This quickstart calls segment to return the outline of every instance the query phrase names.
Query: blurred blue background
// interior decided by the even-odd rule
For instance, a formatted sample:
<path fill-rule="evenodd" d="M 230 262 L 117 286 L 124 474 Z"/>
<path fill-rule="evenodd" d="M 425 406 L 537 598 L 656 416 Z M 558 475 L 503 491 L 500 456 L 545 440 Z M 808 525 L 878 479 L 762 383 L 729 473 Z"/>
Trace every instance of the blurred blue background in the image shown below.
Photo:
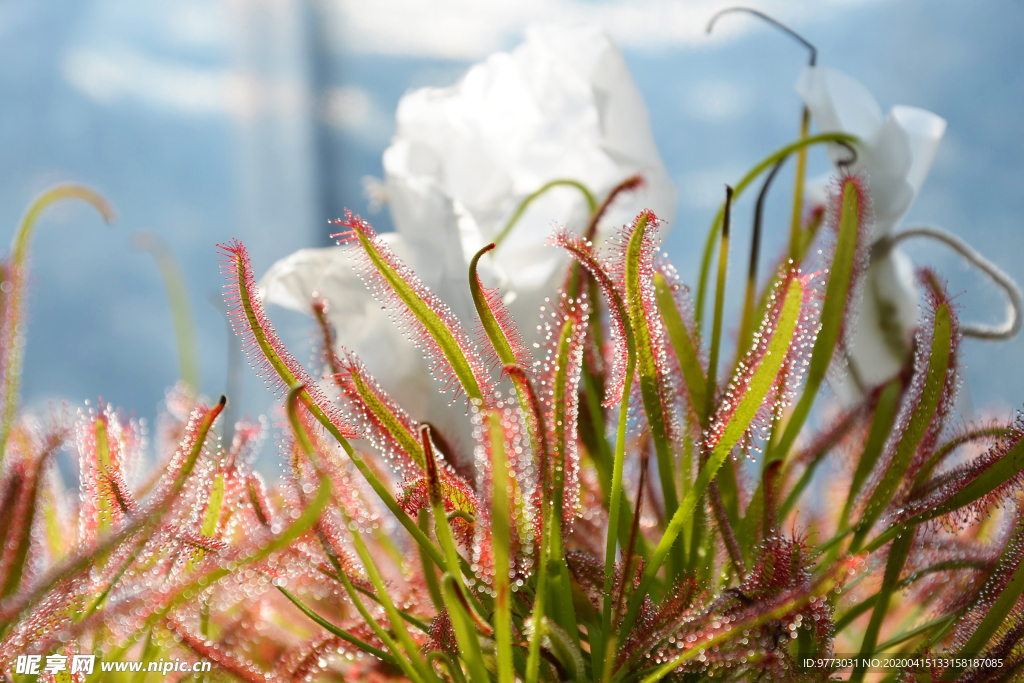
<path fill-rule="evenodd" d="M 45 216 L 34 244 L 23 396 L 32 407 L 63 398 L 75 405 L 97 397 L 150 418 L 178 373 L 171 318 L 153 258 L 128 246 L 131 232 L 147 228 L 160 234 L 183 264 L 196 320 L 204 393 L 214 396 L 225 389 L 230 338 L 218 302 L 222 283 L 214 244 L 237 236 L 248 245 L 257 274 L 298 247 L 327 245 L 328 221 L 347 207 L 366 214 L 361 178 L 382 175 L 380 157 L 393 131 L 393 114 L 400 95 L 413 87 L 449 85 L 489 51 L 514 47 L 529 23 L 594 21 L 604 25 L 621 46 L 649 108 L 655 138 L 679 192 L 679 208 L 667 248 L 688 282 L 694 282 L 699 249 L 726 182 L 735 182 L 750 165 L 797 135 L 799 103 L 792 86 L 807 55 L 798 45 L 747 17 L 729 17 L 710 38 L 703 34 L 705 21 L 726 2 L 650 0 L 614 2 L 503 0 L 478 6 L 453 0 L 420 3 L 415 0 L 150 0 L 8 0 L 0 9 L 0 237 L 8 240 L 29 200 L 55 181 L 84 181 L 104 193 L 119 211 L 116 225 L 107 228 L 87 207 L 65 205 Z M 947 134 L 927 182 L 907 220 L 937 223 L 959 234 L 1019 281 L 1024 280 L 1023 109 L 1024 5 L 1012 2 L 816 0 L 754 2 L 799 31 L 820 48 L 819 63 L 846 71 L 870 88 L 886 112 L 895 103 L 928 108 L 949 120 Z M 1024 400 L 1024 339 L 1002 344 L 965 343 L 967 407 L 1004 413 Z M 939 266 L 963 305 L 962 318 L 996 323 L 1004 311 L 1000 293 L 941 248 L 911 241 L 906 247 L 916 263 Z M 785 170 L 769 200 L 768 256 L 786 230 L 792 169 Z M 266 411 L 272 398 L 248 369 L 237 405 L 250 414 Z M 270 314 L 294 344 L 307 340 L 301 318 L 276 310 Z M 751 204 L 740 204 L 734 259 L 745 259 Z M 742 268 L 732 268 L 731 293 L 738 294 Z M 826 170 L 825 154 L 817 152 L 811 171 Z M 390 225 L 385 211 L 372 217 L 381 230 Z"/>

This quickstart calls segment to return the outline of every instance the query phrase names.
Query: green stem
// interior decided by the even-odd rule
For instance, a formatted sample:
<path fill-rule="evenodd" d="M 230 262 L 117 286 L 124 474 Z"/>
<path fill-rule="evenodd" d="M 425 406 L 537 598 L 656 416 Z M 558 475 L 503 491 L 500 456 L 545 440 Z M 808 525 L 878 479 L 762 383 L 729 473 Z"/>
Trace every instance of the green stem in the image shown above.
<path fill-rule="evenodd" d="M 548 578 L 548 562 L 551 552 L 550 529 L 554 523 L 553 506 L 547 504 L 541 542 L 541 559 L 537 574 L 536 595 L 531 616 L 532 634 L 529 643 L 526 671 L 526 683 L 537 683 L 539 675 L 540 661 L 540 647 L 544 634 L 544 617 Z"/>
<path fill-rule="evenodd" d="M 714 410 L 714 404 L 717 392 L 717 374 L 723 318 L 730 231 L 730 217 L 734 191 L 732 187 L 726 185 L 726 197 L 719 250 L 718 267 L 711 340 L 705 397 L 704 415 L 706 422 L 710 420 Z"/>
<path fill-rule="evenodd" d="M 180 266 L 168 246 L 156 233 L 149 231 L 139 231 L 132 236 L 132 243 L 136 248 L 149 252 L 157 263 L 167 295 L 173 323 L 182 381 L 198 394 L 200 389 L 200 372 L 194 326 L 187 288 Z"/>
<path fill-rule="evenodd" d="M 350 634 L 332 623 L 302 602 L 299 598 L 282 586 L 277 586 L 278 590 L 301 611 L 313 621 L 334 635 L 362 650 L 393 666 L 399 666 L 398 662 L 388 653 L 370 645 Z"/>
<path fill-rule="evenodd" d="M 569 179 L 557 179 L 548 182 L 525 198 L 518 206 L 503 228 L 494 239 L 495 245 L 500 246 L 512 231 L 518 221 L 532 202 L 552 188 L 563 186 L 573 187 L 582 193 L 588 205 L 588 215 L 594 214 L 597 208 L 597 202 L 593 193 L 584 185 L 577 181 Z"/>
<path fill-rule="evenodd" d="M 495 621 L 494 625 L 498 683 L 513 683 L 512 633 L 512 622 L 510 592 L 510 552 L 511 540 L 509 492 L 510 470 L 505 447 L 505 437 L 500 413 L 492 411 L 487 414 L 492 460 L 492 549 L 494 560 Z"/>
<path fill-rule="evenodd" d="M 422 658 L 418 646 L 412 639 L 406 627 L 405 622 L 390 597 L 387 589 L 377 567 L 364 542 L 360 531 L 355 528 L 344 507 L 340 506 L 341 511 L 349 528 L 358 555 L 365 568 L 379 600 L 384 609 L 390 623 L 391 629 L 397 637 L 411 665 L 419 675 L 414 680 L 421 678 L 426 681 L 434 679 L 433 671 Z"/>
<path fill-rule="evenodd" d="M 464 597 L 470 594 L 462 580 L 460 559 L 445 511 L 440 479 L 428 428 L 425 424 L 421 428 L 421 439 L 425 456 L 429 500 L 434 521 L 435 536 L 444 553 L 444 560 L 441 566 L 446 572 L 442 578 L 442 589 L 450 620 L 455 631 L 461 657 L 467 664 L 471 683 L 490 683 L 482 655 L 479 636 L 470 622 L 472 608 Z"/>
<path fill-rule="evenodd" d="M 0 347 L 6 355 L 0 386 L 0 399 L 2 403 L 0 418 L 0 463 L 6 454 L 6 447 L 17 409 L 19 387 L 24 348 L 23 342 L 24 328 L 22 307 L 24 302 L 27 262 L 30 242 L 37 220 L 49 206 L 66 199 L 79 199 L 91 204 L 108 223 L 113 222 L 114 212 L 106 199 L 90 188 L 75 184 L 65 184 L 51 188 L 34 199 L 20 223 L 13 242 L 10 269 L 2 279 L 13 284 L 9 292 L 0 293 L 0 299 L 5 320 Z"/>
<path fill-rule="evenodd" d="M 437 610 L 441 610 L 444 606 L 443 596 L 441 590 L 434 563 L 422 547 L 418 547 L 423 574 L 431 600 Z M 428 535 L 430 515 L 426 509 L 420 509 L 418 516 L 419 528 L 423 531 L 424 535 Z"/>
<path fill-rule="evenodd" d="M 604 584 L 602 612 L 602 632 L 607 640 L 611 638 L 611 624 L 613 601 L 614 566 L 616 553 L 620 506 L 622 505 L 622 483 L 625 452 L 625 446 L 628 421 L 629 397 L 631 393 L 632 379 L 635 372 L 635 353 L 631 352 L 627 362 L 622 397 L 620 403 L 613 468 L 606 549 Z"/>

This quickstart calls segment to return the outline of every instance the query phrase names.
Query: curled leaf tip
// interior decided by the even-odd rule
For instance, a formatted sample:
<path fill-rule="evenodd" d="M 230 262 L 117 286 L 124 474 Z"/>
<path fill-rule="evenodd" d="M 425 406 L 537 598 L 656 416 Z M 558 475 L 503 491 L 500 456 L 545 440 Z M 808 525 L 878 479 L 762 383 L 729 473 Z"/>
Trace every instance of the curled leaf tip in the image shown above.
<path fill-rule="evenodd" d="M 479 346 L 489 350 L 491 366 L 514 364 L 524 365 L 530 363 L 531 357 L 527 345 L 509 310 L 505 305 L 499 288 L 488 288 L 483 285 L 478 274 L 478 264 L 482 255 L 495 248 L 495 244 L 491 243 L 477 252 L 472 259 L 469 268 L 469 281 L 472 298 L 479 318 L 478 335 Z"/>

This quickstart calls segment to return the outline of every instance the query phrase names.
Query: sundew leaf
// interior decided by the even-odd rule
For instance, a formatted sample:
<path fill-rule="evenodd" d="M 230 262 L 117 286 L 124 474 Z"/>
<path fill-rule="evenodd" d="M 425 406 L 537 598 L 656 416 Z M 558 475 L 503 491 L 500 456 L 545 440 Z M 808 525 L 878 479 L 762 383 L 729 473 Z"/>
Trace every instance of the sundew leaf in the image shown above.
<path fill-rule="evenodd" d="M 605 385 L 604 407 L 611 407 L 618 403 L 619 411 L 608 508 L 609 512 L 605 557 L 605 586 L 601 633 L 607 634 L 611 632 L 613 570 L 618 542 L 620 515 L 627 507 L 622 496 L 622 484 L 630 397 L 633 378 L 636 371 L 636 345 L 622 291 L 604 263 L 595 252 L 592 243 L 587 239 L 574 236 L 560 227 L 551 238 L 550 244 L 566 249 L 577 262 L 588 271 L 607 301 L 613 348 L 613 356 L 610 381 Z M 596 660 L 604 656 L 604 648 L 596 652 Z M 595 667 L 603 663 L 595 660 Z"/>
<path fill-rule="evenodd" d="M 758 335 L 760 342 L 747 355 L 737 368 L 714 416 L 704 435 L 704 450 L 711 451 L 710 460 L 722 459 L 756 426 L 758 417 L 770 408 L 765 401 L 786 401 L 779 383 L 794 384 L 799 374 L 798 357 L 813 340 L 816 329 L 812 319 L 816 306 L 812 281 L 817 275 L 800 276 L 796 270 L 790 270 L 788 276 L 780 281 L 773 297 L 777 303 L 769 307 Z"/>
<path fill-rule="evenodd" d="M 3 581 L 0 597 L 7 598 L 16 592 L 21 587 L 34 537 L 33 530 L 36 523 L 36 516 L 40 506 L 46 468 L 63 440 L 57 437 L 51 437 L 38 456 L 30 456 L 21 463 L 7 465 L 12 470 L 19 470 L 16 475 L 12 472 L 8 472 L 5 501 L 11 503 L 3 507 L 5 532 L 0 538 L 4 542 L 0 547 L 2 558 L 2 567 L 0 571 Z"/>
<path fill-rule="evenodd" d="M 192 412 L 181 443 L 170 463 L 163 479 L 157 487 L 153 496 L 136 516 L 110 534 L 67 558 L 47 573 L 30 593 L 19 594 L 7 604 L 0 606 L 0 627 L 8 625 L 17 617 L 26 615 L 65 581 L 92 567 L 96 562 L 137 533 L 144 540 L 164 521 L 164 517 L 180 494 L 205 448 L 206 441 L 213 424 L 226 405 L 226 397 L 222 396 L 219 402 L 211 408 L 199 406 Z"/>
<path fill-rule="evenodd" d="M 987 508 L 1019 489 L 1024 478 L 1024 415 L 1018 415 L 1016 423 L 998 443 L 982 456 L 942 476 L 941 481 L 935 485 L 926 487 L 926 493 L 907 502 L 905 516 L 910 518 L 907 523 L 915 525 L 939 518 L 957 514 L 964 515 L 980 503 Z"/>
<path fill-rule="evenodd" d="M 622 400 L 624 393 L 628 396 L 625 385 L 633 379 L 632 374 L 635 370 L 635 341 L 629 321 L 624 295 L 606 265 L 595 252 L 593 244 L 589 240 L 573 235 L 564 228 L 558 228 L 549 241 L 551 245 L 565 249 L 579 264 L 589 272 L 607 301 L 612 342 L 614 349 L 610 378 L 605 388 L 603 407 L 613 407 Z"/>
<path fill-rule="evenodd" d="M 987 441 L 993 443 L 995 448 L 1008 442 L 1014 442 L 1020 432 L 1022 416 L 1018 411 L 1017 419 L 1014 424 L 1005 426 L 995 423 L 973 427 L 967 427 L 928 454 L 928 458 L 920 469 L 913 488 L 910 493 L 912 497 L 916 497 L 934 489 L 937 485 L 941 485 L 942 480 L 953 474 L 947 473 L 929 479 L 937 467 L 942 463 L 955 451 L 965 445 Z"/>
<path fill-rule="evenodd" d="M 902 483 L 912 459 L 927 431 L 939 407 L 953 350 L 954 323 L 949 305 L 944 302 L 939 304 L 935 312 L 928 364 L 919 399 L 910 416 L 906 427 L 901 433 L 878 484 L 874 489 L 868 501 L 851 545 L 852 550 L 857 550 Z"/>
<path fill-rule="evenodd" d="M 395 469 L 407 475 L 412 471 L 422 475 L 425 471 L 425 459 L 418 437 L 418 426 L 412 419 L 377 383 L 354 353 L 350 353 L 344 358 L 336 361 L 341 373 L 334 378 L 337 385 L 348 400 L 359 423 L 363 426 L 365 435 Z"/>
<path fill-rule="evenodd" d="M 460 477 L 439 466 L 440 486 L 445 514 L 458 540 L 468 546 L 472 544 L 476 533 L 479 504 L 476 496 L 469 484 Z M 408 515 L 418 515 L 419 511 L 430 509 L 427 477 L 424 476 L 405 482 L 399 504 Z"/>
<path fill-rule="evenodd" d="M 725 400 L 733 403 L 735 407 L 724 421 L 724 426 L 715 427 L 716 434 L 706 434 L 705 441 L 711 452 L 692 486 L 687 492 L 669 523 L 650 561 L 646 566 L 640 585 L 632 597 L 622 627 L 623 632 L 628 632 L 636 618 L 645 595 L 687 520 L 727 457 L 747 431 L 776 385 L 779 375 L 795 341 L 799 342 L 798 328 L 805 322 L 805 294 L 808 284 L 793 271 L 782 283 L 780 304 L 766 316 L 767 330 L 770 334 L 759 362 L 748 377 L 738 383 L 734 382 Z"/>
<path fill-rule="evenodd" d="M 702 599 L 702 591 L 706 586 L 690 576 L 677 578 L 668 589 L 655 610 L 651 609 L 649 615 L 645 617 L 643 625 L 634 627 L 619 652 L 616 663 L 617 668 L 630 670 L 642 656 L 649 661 L 658 653 L 660 642 L 667 648 L 674 647 L 671 643 L 665 644 L 665 640 L 677 634 L 688 618 L 700 613 L 706 613 L 707 606 Z"/>
<path fill-rule="evenodd" d="M 531 437 L 531 446 L 537 466 L 541 474 L 541 486 L 537 487 L 538 495 L 542 493 L 546 485 L 545 478 L 550 466 L 551 455 L 546 418 L 548 407 L 547 403 L 542 401 L 537 389 L 523 368 L 517 365 L 506 365 L 504 370 L 516 385 L 520 408 L 527 422 Z"/>
<path fill-rule="evenodd" d="M 526 677 L 528 683 L 535 683 L 539 674 L 541 640 L 551 635 L 549 628 L 557 628 L 568 639 L 567 633 L 547 620 L 546 613 L 551 611 L 556 622 L 575 628 L 571 586 L 563 557 L 562 535 L 569 533 L 579 497 L 577 435 L 578 407 L 577 386 L 582 372 L 583 344 L 587 328 L 587 305 L 574 300 L 563 293 L 556 304 L 549 300 L 544 307 L 546 315 L 541 326 L 546 351 L 535 367 L 540 397 L 536 396 L 522 369 L 515 366 L 506 367 L 514 381 L 524 383 L 529 413 L 537 413 L 535 420 L 541 427 L 542 435 L 537 461 L 541 474 L 536 493 L 539 498 L 536 515 L 540 524 L 540 548 L 533 611 L 529 622 L 533 631 L 527 658 Z"/>
<path fill-rule="evenodd" d="M 353 246 L 366 256 L 360 272 L 373 296 L 389 310 L 415 343 L 420 346 L 431 365 L 431 372 L 445 384 L 445 391 L 457 383 L 471 401 L 490 401 L 493 391 L 483 362 L 472 348 L 468 335 L 448 306 L 424 285 L 408 266 L 399 260 L 368 223 L 348 213 L 345 221 L 336 222 L 349 231 L 332 235 L 343 246 Z"/>
<path fill-rule="evenodd" d="M 258 473 L 251 473 L 246 477 L 245 486 L 247 499 L 259 524 L 264 527 L 271 527 L 271 516 L 266 497 L 265 485 Z"/>
<path fill-rule="evenodd" d="M 553 361 L 554 367 L 551 389 L 552 457 L 552 471 L 545 474 L 550 483 L 551 501 L 559 512 L 555 517 L 560 519 L 564 502 L 564 491 L 569 468 L 577 466 L 568 451 L 575 446 L 576 416 L 568 414 L 575 411 L 576 386 L 582 361 L 582 346 L 581 337 L 584 325 L 568 319 L 562 329 Z"/>
<path fill-rule="evenodd" d="M 223 471 L 216 473 L 208 491 L 207 504 L 199 531 L 202 537 L 212 539 L 216 536 L 220 521 L 225 490 L 225 476 Z M 198 549 L 196 555 L 191 559 L 189 564 L 190 568 L 198 564 L 206 552 L 202 549 Z"/>
<path fill-rule="evenodd" d="M 661 273 L 655 273 L 653 281 L 656 289 L 659 308 L 670 340 L 684 378 L 690 404 L 694 412 L 703 423 L 705 405 L 706 377 L 700 362 L 699 349 L 680 313 L 673 295 L 672 287 Z"/>
<path fill-rule="evenodd" d="M 654 257 L 657 247 L 654 235 L 659 221 L 650 211 L 639 214 L 631 229 L 619 237 L 625 242 L 622 257 L 622 289 L 636 350 L 640 391 L 656 454 L 666 515 L 671 518 L 678 506 L 678 497 L 674 463 L 674 435 L 670 399 L 663 375 L 667 369 L 666 352 L 662 344 L 661 319 L 657 312 L 653 282 L 654 274 Z"/>
<path fill-rule="evenodd" d="M 251 661 L 241 658 L 219 644 L 210 640 L 200 633 L 196 633 L 185 625 L 176 616 L 170 616 L 165 622 L 167 628 L 176 638 L 180 642 L 201 658 L 215 664 L 218 670 L 226 672 L 233 677 L 251 683 L 272 683 L 276 678 L 264 672 L 261 668 Z"/>
<path fill-rule="evenodd" d="M 439 566 L 443 563 L 443 557 L 411 518 L 402 509 L 391 493 L 347 440 L 357 434 L 344 420 L 338 411 L 282 344 L 265 313 L 257 291 L 250 261 L 243 245 L 237 240 L 218 246 L 225 258 L 223 271 L 229 280 L 224 291 L 235 331 L 243 336 L 244 348 L 260 374 L 270 386 L 282 391 L 297 384 L 304 386 L 298 398 L 312 415 L 342 447 L 350 459 L 383 502 L 416 541 Z"/>
<path fill-rule="evenodd" d="M 958 570 L 968 570 L 976 572 L 990 572 L 998 558 L 991 558 L 986 556 L 976 557 L 967 557 L 955 554 L 952 559 L 942 559 L 930 565 L 920 568 L 916 568 L 910 573 L 904 572 L 904 577 L 898 582 L 897 587 L 902 590 L 921 580 L 939 573 L 945 573 Z M 862 615 L 873 609 L 879 598 L 879 593 L 877 592 L 864 598 L 846 610 L 842 616 L 835 620 L 834 625 L 835 634 L 841 632 Z M 886 641 L 876 647 L 875 651 L 884 652 L 894 644 L 907 640 L 924 631 L 931 630 L 938 622 L 930 622 L 920 632 L 915 629 L 905 632 Z M 945 615 L 941 620 L 952 620 L 957 614 Z"/>
<path fill-rule="evenodd" d="M 107 534 L 110 530 L 121 523 L 134 506 L 124 481 L 124 443 L 121 435 L 122 429 L 116 414 L 107 406 L 82 415 L 76 427 L 78 448 L 81 497 L 81 507 L 79 513 L 79 539 L 88 544 Z"/>
<path fill-rule="evenodd" d="M 870 203 L 862 180 L 854 175 L 841 178 L 840 202 L 838 212 L 838 236 L 830 268 L 821 315 L 821 326 L 812 351 L 804 391 L 789 419 L 785 429 L 773 451 L 779 457 L 784 458 L 794 442 L 810 411 L 822 382 L 825 378 L 848 318 L 857 277 L 866 265 L 868 238 L 866 226 L 869 220 Z"/>
<path fill-rule="evenodd" d="M 354 354 L 348 353 L 342 361 L 330 351 L 331 365 L 341 371 L 333 378 L 349 402 L 350 418 L 362 427 L 365 436 L 380 452 L 392 468 L 404 478 L 403 491 L 398 500 L 399 507 L 414 517 L 419 510 L 429 509 L 425 482 L 426 464 L 424 452 L 418 435 L 420 427 L 380 386 Z M 477 510 L 477 501 L 470 485 L 443 460 L 439 466 L 446 511 L 458 515 L 452 522 L 461 541 L 471 542 Z"/>
<path fill-rule="evenodd" d="M 477 477 L 476 489 L 482 498 L 474 526 L 475 538 L 473 545 L 474 562 L 482 576 L 498 579 L 497 552 L 507 552 L 513 576 L 526 576 L 531 570 L 534 557 L 535 531 L 539 527 L 535 516 L 540 513 L 529 503 L 536 500 L 535 489 L 540 483 L 527 447 L 528 438 L 522 414 L 516 407 L 516 400 L 511 397 L 497 400 L 490 406 L 472 405 L 472 419 L 477 439 L 475 454 Z M 493 535 L 507 529 L 508 537 L 503 541 Z M 504 512 L 501 521 L 495 518 L 499 508 Z M 499 541 L 505 543 L 505 548 L 498 548 Z"/>
<path fill-rule="evenodd" d="M 194 599 L 201 593 L 243 567 L 261 562 L 292 545 L 315 525 L 331 499 L 331 485 L 327 475 L 321 475 L 316 490 L 298 516 L 278 534 L 245 547 L 233 555 L 226 557 L 224 562 L 215 564 L 207 571 L 192 577 L 183 585 L 175 584 L 154 594 L 149 613 L 141 630 L 145 631 L 160 623 L 177 608 Z M 340 577 L 344 583 L 349 580 L 343 572 Z"/>
<path fill-rule="evenodd" d="M 583 339 L 586 328 L 586 319 L 577 311 L 566 315 L 555 347 L 548 361 L 548 381 L 544 391 L 549 397 L 549 412 L 545 423 L 551 425 L 550 438 L 552 461 L 544 479 L 551 484 L 542 494 L 552 508 L 549 520 L 545 517 L 547 539 L 542 538 L 542 548 L 547 543 L 542 559 L 550 576 L 549 587 L 555 621 L 568 634 L 576 636 L 578 630 L 567 566 L 562 560 L 564 556 L 563 535 L 568 535 L 571 527 L 569 523 L 575 515 L 574 505 L 578 499 L 578 456 L 576 446 L 578 397 L 576 389 L 582 369 Z M 542 506 L 541 515 L 549 512 Z"/>
<path fill-rule="evenodd" d="M 1024 525 L 1018 521 L 1018 526 L 1014 534 L 1002 551 L 996 569 L 981 591 L 982 598 L 998 590 L 998 596 L 993 601 L 969 637 L 960 645 L 954 658 L 962 661 L 982 656 L 986 646 L 1004 624 L 1015 606 L 1024 594 L 1024 561 L 1022 561 L 1022 537 L 1024 537 Z M 964 666 L 955 664 L 946 669 L 939 681 L 953 681 L 963 672 Z M 963 620 L 964 626 L 973 623 L 969 620 Z"/>
<path fill-rule="evenodd" d="M 478 273 L 478 264 L 481 257 L 496 247 L 493 243 L 484 247 L 474 255 L 469 267 L 469 281 L 472 296 L 480 322 L 479 329 L 483 337 L 480 344 L 493 350 L 492 365 L 499 364 L 512 380 L 520 405 L 526 417 L 531 449 L 539 465 L 542 477 L 546 476 L 548 449 L 548 436 L 544 432 L 546 427 L 537 397 L 522 369 L 533 363 L 533 358 L 510 313 L 502 301 L 499 288 L 484 288 Z M 568 299 L 569 308 L 575 308 L 572 301 Z M 585 304 L 581 309 L 585 317 Z M 538 514 L 538 523 L 542 517 Z"/>
<path fill-rule="evenodd" d="M 579 432 L 579 399 L 578 386 L 581 378 L 585 341 L 589 325 L 589 307 L 586 301 L 578 301 L 562 293 L 556 300 L 547 300 L 542 308 L 541 323 L 538 328 L 544 341 L 540 343 L 541 356 L 533 367 L 542 415 L 542 423 L 546 430 L 543 447 L 539 452 L 539 461 L 543 491 L 548 501 L 558 506 L 557 518 L 569 534 L 579 503 L 579 456 L 576 436 Z"/>
<path fill-rule="evenodd" d="M 358 433 L 347 424 L 337 410 L 282 343 L 265 312 L 256 286 L 251 263 L 246 249 L 240 241 L 235 240 L 218 246 L 222 258 L 222 272 L 229 283 L 225 286 L 224 297 L 235 333 L 243 337 L 243 349 L 259 375 L 276 393 L 284 393 L 291 386 L 300 385 L 304 387 L 300 400 L 325 428 L 340 441 L 353 437 Z"/>
<path fill-rule="evenodd" d="M 718 620 L 691 638 L 683 636 L 676 640 L 681 654 L 661 664 L 652 672 L 641 679 L 641 683 L 657 683 L 689 661 L 733 638 L 743 638 L 752 629 L 780 618 L 803 607 L 812 601 L 827 595 L 842 584 L 859 559 L 849 558 L 834 565 L 816 582 L 806 589 L 793 591 L 779 596 L 771 604 L 752 610 L 749 614 L 734 620 Z"/>

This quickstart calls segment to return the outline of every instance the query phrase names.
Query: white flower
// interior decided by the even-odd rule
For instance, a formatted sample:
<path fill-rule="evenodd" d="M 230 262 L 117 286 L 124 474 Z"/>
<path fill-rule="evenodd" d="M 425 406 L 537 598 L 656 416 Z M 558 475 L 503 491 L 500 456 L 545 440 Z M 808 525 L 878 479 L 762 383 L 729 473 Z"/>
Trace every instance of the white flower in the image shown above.
<path fill-rule="evenodd" d="M 468 263 L 474 253 L 497 237 L 515 208 L 528 195 L 553 179 L 579 180 L 599 198 L 626 178 L 640 172 L 646 181 L 642 190 L 619 197 L 604 217 L 601 233 L 629 222 L 645 207 L 670 222 L 674 212 L 675 193 L 651 137 L 646 108 L 620 53 L 600 28 L 542 28 L 528 29 L 525 42 L 509 53 L 497 53 L 475 66 L 453 87 L 420 89 L 403 97 L 398 106 L 396 135 L 383 157 L 387 198 L 396 232 L 385 236 L 392 248 L 470 329 L 476 317 L 468 290 Z M 415 418 L 429 420 L 452 432 L 462 420 L 463 407 L 448 408 L 418 351 L 396 330 L 356 277 L 342 248 L 302 250 L 276 263 L 260 281 L 265 301 L 308 313 L 314 290 L 329 300 L 339 345 L 356 352 L 379 381 Z M 523 214 L 510 236 L 480 262 L 481 276 L 487 286 L 500 286 L 509 308 L 528 342 L 534 338 L 540 304 L 555 292 L 567 261 L 565 253 L 545 245 L 555 223 L 584 230 L 590 210 L 582 194 L 573 187 L 557 187 L 540 196 Z"/>
<path fill-rule="evenodd" d="M 946 122 L 934 113 L 913 107 L 895 106 L 886 117 L 876 101 L 863 85 L 844 73 L 824 67 L 807 67 L 802 73 L 796 87 L 821 132 L 845 132 L 858 136 L 857 160 L 848 170 L 866 172 L 874 219 L 874 239 L 890 235 L 906 213 L 924 182 L 945 130 Z M 853 336 L 850 357 L 864 387 L 877 385 L 897 373 L 908 357 L 913 332 L 917 324 L 919 294 L 912 265 L 908 257 L 898 247 L 873 260 L 867 272 L 862 303 Z M 835 164 L 849 157 L 849 151 L 837 146 L 831 150 Z"/>

